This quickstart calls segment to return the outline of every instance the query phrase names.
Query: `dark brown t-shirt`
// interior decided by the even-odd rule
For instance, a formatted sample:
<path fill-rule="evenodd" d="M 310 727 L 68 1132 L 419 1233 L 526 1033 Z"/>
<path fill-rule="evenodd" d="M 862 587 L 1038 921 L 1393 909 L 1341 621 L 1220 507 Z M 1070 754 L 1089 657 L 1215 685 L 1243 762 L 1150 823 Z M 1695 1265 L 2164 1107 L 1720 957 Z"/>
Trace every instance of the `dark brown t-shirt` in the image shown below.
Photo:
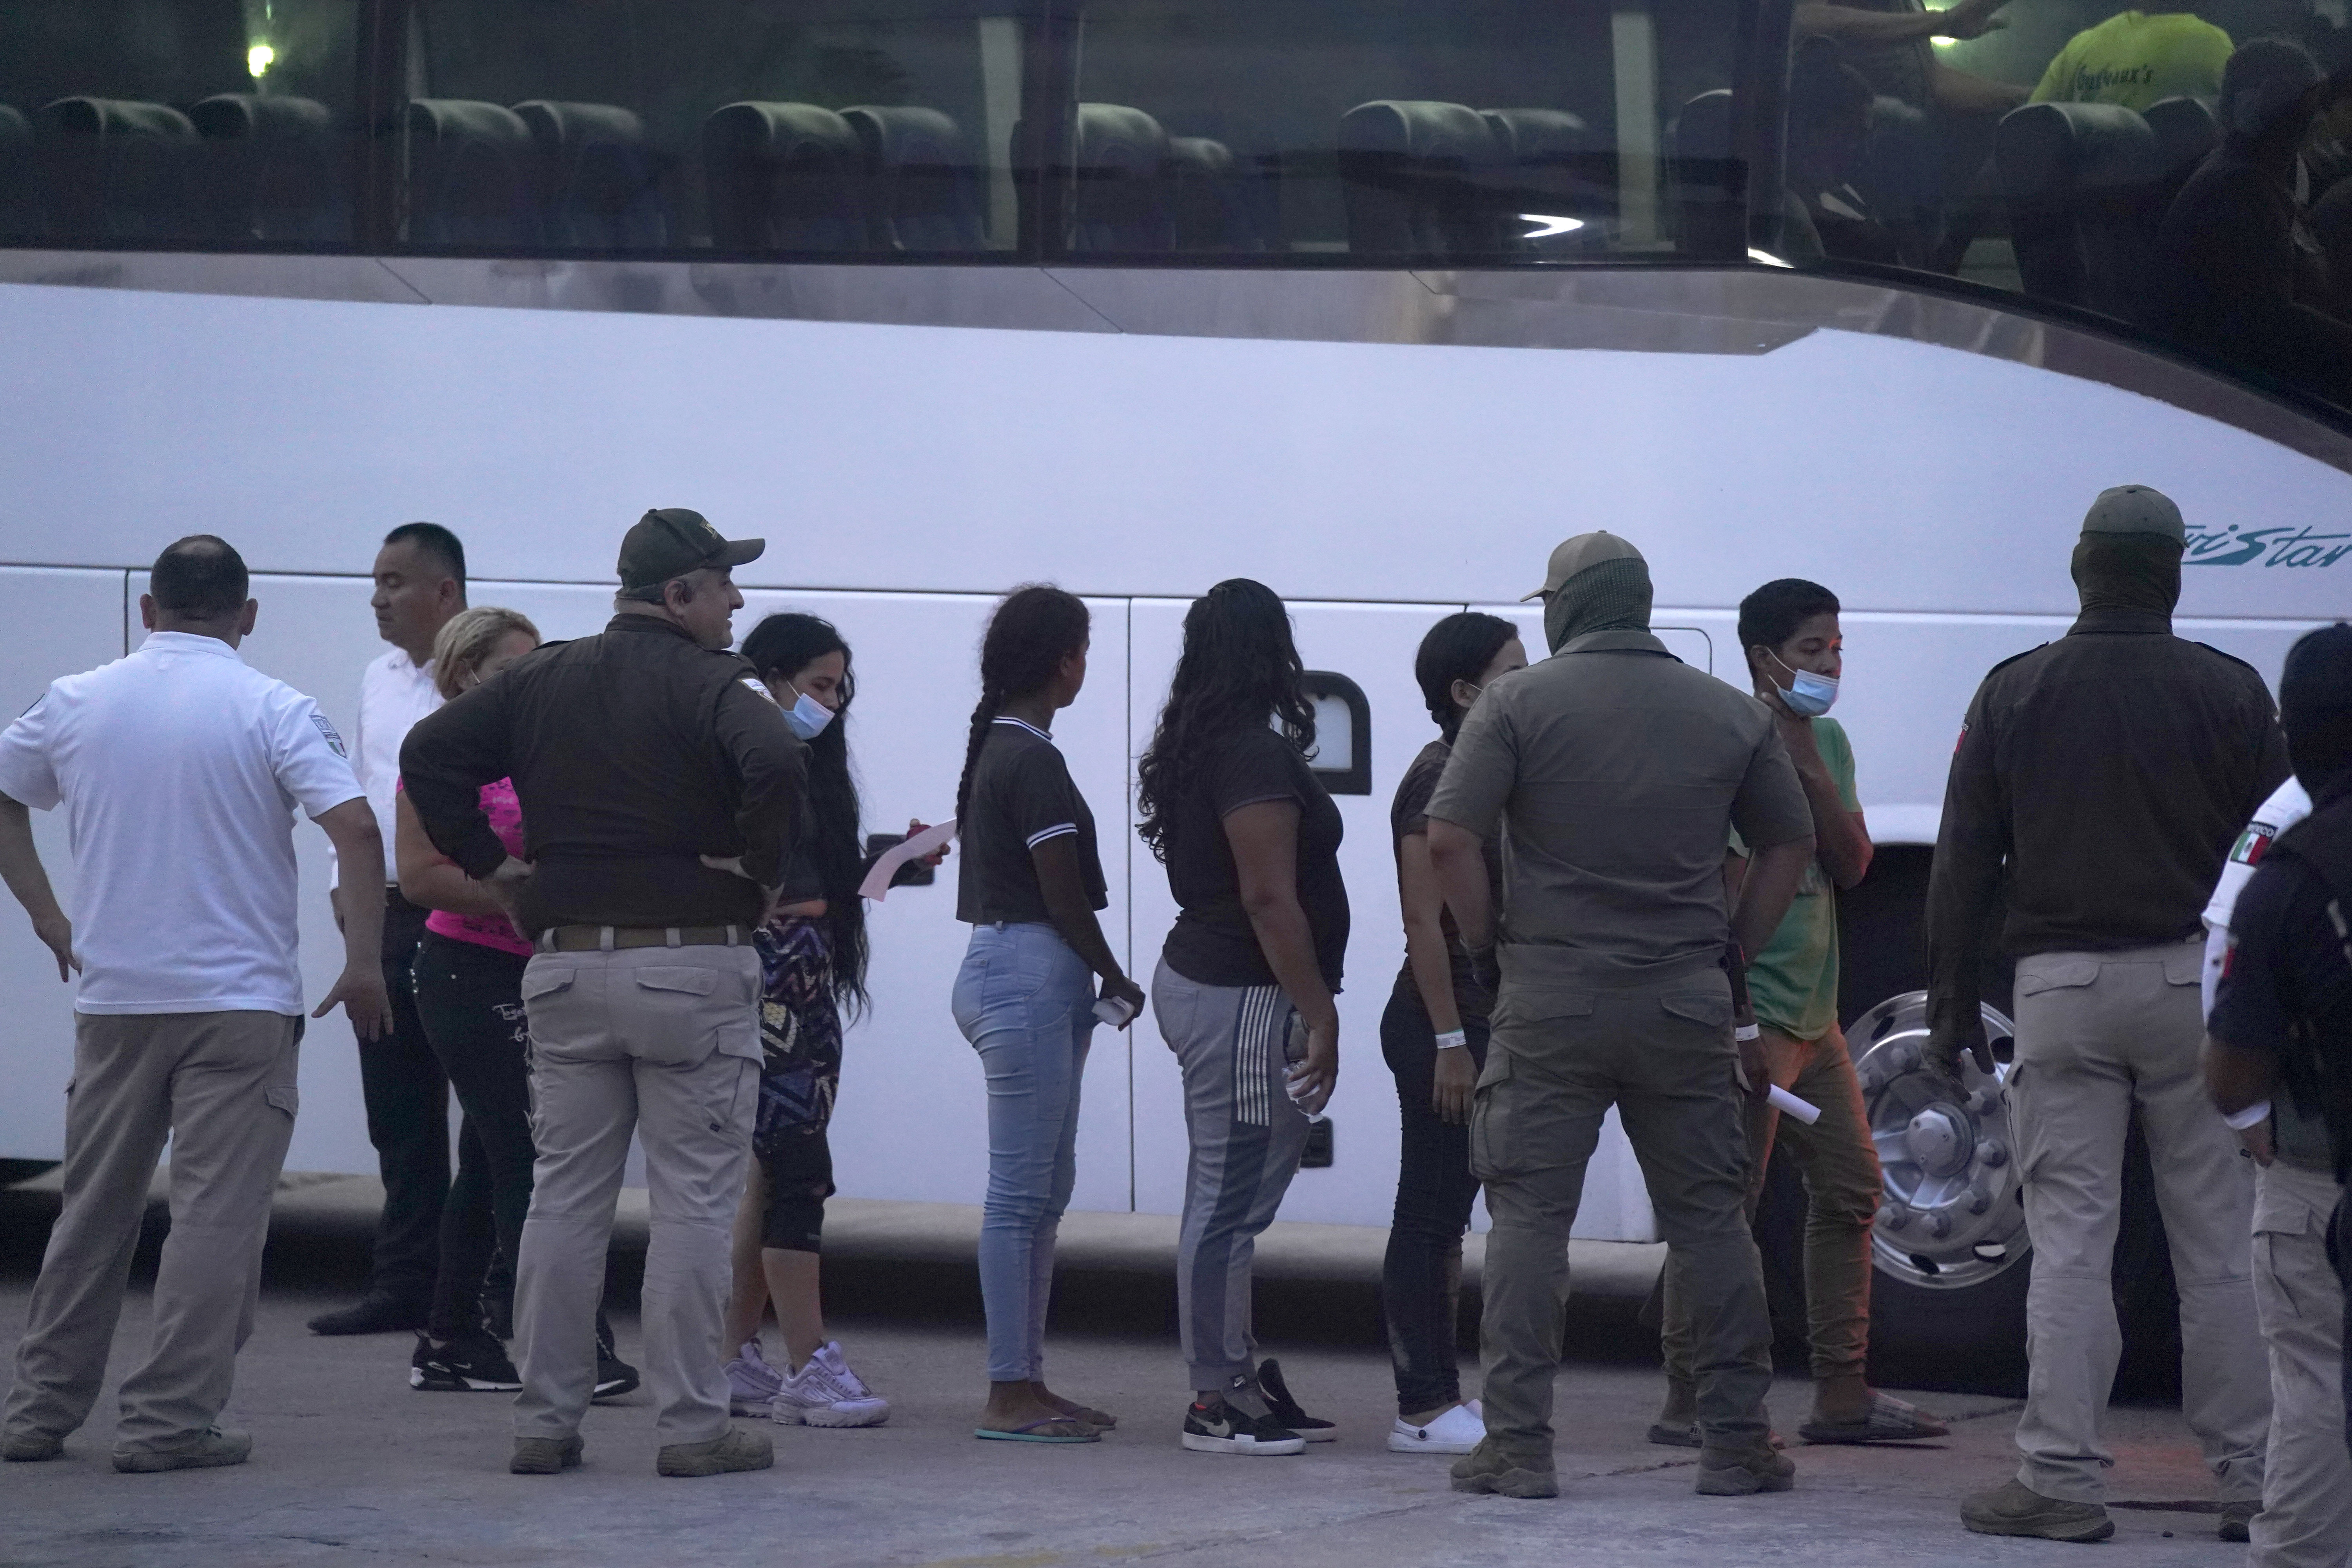
<path fill-rule="evenodd" d="M 1392 846 L 1401 862 L 1404 838 L 1428 832 L 1428 807 L 1451 752 L 1450 744 L 1441 739 L 1430 742 L 1409 765 L 1391 804 L 1391 817 Z M 1478 984 L 1468 959 L 1460 945 L 1459 933 L 1450 910 L 1441 904 L 1441 927 L 1447 949 L 1456 1009 L 1464 1018 L 1486 1019 L 1491 1009 L 1493 996 Z M 1490 837 L 1481 842 L 1493 906 L 1499 912 L 1502 890 L 1499 837 Z M 1423 1005 L 1409 957 L 1399 973 L 1396 990 L 1409 1000 Z"/>

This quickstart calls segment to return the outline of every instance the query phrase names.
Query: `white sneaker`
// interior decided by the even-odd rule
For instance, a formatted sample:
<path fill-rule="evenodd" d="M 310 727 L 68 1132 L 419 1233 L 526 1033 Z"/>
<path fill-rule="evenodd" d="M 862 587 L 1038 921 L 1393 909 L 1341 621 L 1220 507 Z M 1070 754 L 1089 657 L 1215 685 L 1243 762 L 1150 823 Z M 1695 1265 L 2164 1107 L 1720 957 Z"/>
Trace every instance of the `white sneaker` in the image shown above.
<path fill-rule="evenodd" d="M 1393 1423 L 1387 1445 L 1390 1451 L 1439 1455 L 1465 1455 L 1472 1452 L 1486 1435 L 1482 1411 L 1476 1400 L 1449 1409 L 1423 1426 L 1415 1426 L 1398 1417 Z"/>
<path fill-rule="evenodd" d="M 836 1341 L 822 1346 L 796 1373 L 785 1375 L 772 1406 L 773 1419 L 780 1424 L 840 1428 L 868 1426 L 884 1423 L 889 1415 L 889 1403 L 874 1394 L 849 1366 Z"/>
<path fill-rule="evenodd" d="M 731 1414 L 738 1416 L 768 1415 L 785 1382 L 784 1374 L 766 1362 L 759 1342 L 755 1339 L 741 1345 L 738 1357 L 726 1364 L 725 1372 L 729 1387 Z"/>

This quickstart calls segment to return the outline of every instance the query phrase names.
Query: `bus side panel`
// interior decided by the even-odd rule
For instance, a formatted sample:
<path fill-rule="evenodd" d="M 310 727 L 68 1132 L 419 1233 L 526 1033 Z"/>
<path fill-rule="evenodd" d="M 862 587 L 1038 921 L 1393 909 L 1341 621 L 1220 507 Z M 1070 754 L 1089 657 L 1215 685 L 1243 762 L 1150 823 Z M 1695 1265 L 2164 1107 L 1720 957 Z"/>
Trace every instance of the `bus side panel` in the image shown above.
<path fill-rule="evenodd" d="M 64 1152 L 64 1089 L 73 1074 L 73 988 L 58 981 L 54 959 L 12 900 L 0 906 L 0 994 L 7 997 L 0 1047 L 0 1159 L 58 1159 Z M 0 619 L 21 634 L 0 641 L 0 721 L 12 719 L 36 702 L 57 677 L 108 663 L 124 654 L 122 606 L 126 574 L 119 571 L 86 571 L 0 567 Z M 35 840 L 59 900 L 69 916 L 74 912 L 75 879 L 65 807 L 32 814 Z"/>

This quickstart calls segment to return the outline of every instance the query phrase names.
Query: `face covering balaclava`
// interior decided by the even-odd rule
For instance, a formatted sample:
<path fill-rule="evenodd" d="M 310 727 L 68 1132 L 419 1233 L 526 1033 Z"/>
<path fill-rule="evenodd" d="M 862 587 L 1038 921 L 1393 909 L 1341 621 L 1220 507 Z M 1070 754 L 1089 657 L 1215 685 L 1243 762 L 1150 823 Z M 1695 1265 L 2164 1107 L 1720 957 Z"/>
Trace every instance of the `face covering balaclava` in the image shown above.
<path fill-rule="evenodd" d="M 1594 632 L 1615 630 L 1646 631 L 1652 606 L 1652 588 L 1644 561 L 1636 548 L 1620 537 L 1602 531 L 1576 536 L 1560 543 L 1550 555 L 1545 586 L 1528 597 L 1546 596 L 1544 621 L 1548 648 L 1556 653 L 1567 642 Z"/>
<path fill-rule="evenodd" d="M 2072 569 L 2083 612 L 2134 612 L 2168 617 L 2179 601 L 2185 527 L 2177 506 L 2159 492 L 2145 486 L 2124 486 L 2104 491 L 2088 512 L 2073 555 Z"/>
<path fill-rule="evenodd" d="M 2316 803 L 2331 798 L 2352 784 L 2352 626 L 2340 622 L 2307 634 L 2295 643 L 2287 656 L 2280 685 L 2281 721 L 2294 773 Z"/>

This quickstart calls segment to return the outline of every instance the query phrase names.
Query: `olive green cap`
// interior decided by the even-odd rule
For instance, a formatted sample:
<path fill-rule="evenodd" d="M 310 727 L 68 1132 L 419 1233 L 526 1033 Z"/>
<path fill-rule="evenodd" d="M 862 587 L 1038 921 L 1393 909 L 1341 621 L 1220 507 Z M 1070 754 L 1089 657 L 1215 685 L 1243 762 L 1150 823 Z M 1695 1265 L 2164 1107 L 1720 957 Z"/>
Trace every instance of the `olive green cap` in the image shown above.
<path fill-rule="evenodd" d="M 2185 542 L 2185 525 L 2179 508 L 2167 496 L 2149 486 L 2129 485 L 2105 489 L 2093 503 L 2083 523 L 2083 534 L 2156 534 L 2178 542 Z"/>
<path fill-rule="evenodd" d="M 1540 588 L 1523 596 L 1522 603 L 1557 591 L 1572 577 L 1591 567 L 1610 561 L 1629 559 L 1638 562 L 1644 560 L 1638 549 L 1622 538 L 1601 530 L 1569 538 L 1555 548 L 1549 558 L 1547 578 Z"/>
<path fill-rule="evenodd" d="M 618 574 L 625 593 L 652 588 L 702 568 L 739 566 L 756 559 L 764 552 L 765 540 L 728 541 L 698 512 L 680 507 L 650 510 L 625 534 L 618 559 Z"/>

